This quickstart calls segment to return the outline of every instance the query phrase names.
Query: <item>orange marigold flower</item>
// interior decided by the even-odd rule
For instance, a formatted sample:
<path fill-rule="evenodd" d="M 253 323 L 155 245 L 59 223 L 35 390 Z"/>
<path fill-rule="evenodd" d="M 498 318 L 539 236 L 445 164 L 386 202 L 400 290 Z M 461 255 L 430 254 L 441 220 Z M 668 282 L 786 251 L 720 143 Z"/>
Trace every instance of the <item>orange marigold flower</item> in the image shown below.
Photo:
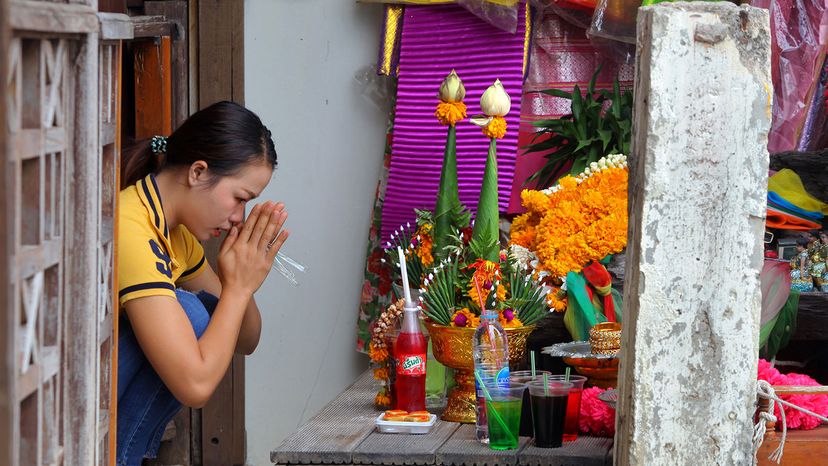
<path fill-rule="evenodd" d="M 498 284 L 496 294 L 498 302 L 499 301 L 505 301 L 506 297 L 507 290 L 506 289 L 502 284 Z"/>
<path fill-rule="evenodd" d="M 389 375 L 389 371 L 387 367 L 381 367 L 374 369 L 373 374 L 374 379 L 379 380 L 384 380 L 388 379 Z"/>
<path fill-rule="evenodd" d="M 506 120 L 501 116 L 494 116 L 490 122 L 485 126 L 482 129 L 483 134 L 490 138 L 499 139 L 503 138 L 506 132 L 507 126 Z"/>
<path fill-rule="evenodd" d="M 522 327 L 523 324 L 517 315 L 512 314 L 510 317 L 507 313 L 512 310 L 503 310 L 498 316 L 498 320 L 503 328 L 513 328 Z"/>
<path fill-rule="evenodd" d="M 546 297 L 546 301 L 548 306 L 553 309 L 557 312 L 564 312 L 567 307 L 567 300 L 565 292 L 559 288 L 554 288 Z"/>
<path fill-rule="evenodd" d="M 477 317 L 467 308 L 462 308 L 454 313 L 454 315 L 452 316 L 450 325 L 456 327 L 476 327 L 477 323 L 476 321 Z"/>
<path fill-rule="evenodd" d="M 425 267 L 430 267 L 434 260 L 432 254 L 433 248 L 433 239 L 429 232 L 432 230 L 432 225 L 427 223 L 420 226 L 415 234 L 415 237 L 419 237 L 418 243 L 415 252 Z"/>
<path fill-rule="evenodd" d="M 579 181 L 571 175 L 559 179 L 559 189 L 547 195 L 539 191 L 526 190 L 521 195 L 523 204 L 527 209 L 527 213 L 516 218 L 512 225 L 510 242 L 526 247 L 538 256 L 539 262 L 537 269 L 549 272 L 552 276 L 561 277 L 570 271 L 578 272 L 589 262 L 620 251 L 626 246 L 628 169 L 619 167 L 607 167 Z M 565 300 L 547 298 L 551 308 L 565 310 Z"/>
<path fill-rule="evenodd" d="M 369 355 L 372 361 L 377 362 L 383 362 L 387 360 L 389 354 L 386 348 L 377 347 L 372 343 L 369 347 Z"/>
<path fill-rule="evenodd" d="M 390 407 L 391 403 L 391 400 L 385 389 L 383 389 L 377 393 L 374 401 L 376 406 L 381 407 Z"/>
<path fill-rule="evenodd" d="M 453 126 L 467 116 L 466 109 L 467 111 L 465 103 L 459 101 L 455 102 L 446 102 L 440 101 L 438 104 L 434 114 L 442 125 L 449 125 Z"/>

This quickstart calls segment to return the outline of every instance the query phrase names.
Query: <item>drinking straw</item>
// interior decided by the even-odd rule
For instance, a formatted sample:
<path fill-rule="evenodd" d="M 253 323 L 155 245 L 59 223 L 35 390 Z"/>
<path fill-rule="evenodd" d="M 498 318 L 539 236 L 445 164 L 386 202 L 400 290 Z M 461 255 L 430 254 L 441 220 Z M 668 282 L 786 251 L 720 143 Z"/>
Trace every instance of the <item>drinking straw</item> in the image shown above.
<path fill-rule="evenodd" d="M 478 278 L 475 276 L 473 279 L 476 289 L 478 297 L 479 304 L 481 311 L 481 313 L 486 311 L 485 310 L 485 305 Z"/>
<path fill-rule="evenodd" d="M 405 305 L 406 307 L 410 307 L 412 303 L 409 287 L 405 257 L 402 249 L 399 245 L 397 248 L 398 252 L 401 271 L 402 279 L 403 291 L 404 289 Z"/>
<path fill-rule="evenodd" d="M 496 409 L 491 405 L 493 409 L 489 410 L 487 408 L 487 415 L 493 414 L 495 418 L 503 429 L 503 431 L 509 435 L 510 440 L 514 441 L 515 439 L 508 427 L 500 416 Z M 479 371 L 475 370 L 474 372 L 475 378 L 478 384 L 482 389 L 484 394 L 485 399 L 490 402 L 492 401 L 491 396 L 485 384 L 480 376 Z"/>
<path fill-rule="evenodd" d="M 530 351 L 530 357 L 531 375 L 533 379 L 536 375 L 535 351 Z"/>
<path fill-rule="evenodd" d="M 548 385 L 549 379 L 549 374 L 546 372 L 544 372 L 543 376 L 544 390 L 544 394 L 545 396 L 549 396 L 549 389 Z"/>
<path fill-rule="evenodd" d="M 564 381 L 567 382 L 569 382 L 570 376 L 570 367 L 566 367 L 565 372 L 565 377 Z"/>

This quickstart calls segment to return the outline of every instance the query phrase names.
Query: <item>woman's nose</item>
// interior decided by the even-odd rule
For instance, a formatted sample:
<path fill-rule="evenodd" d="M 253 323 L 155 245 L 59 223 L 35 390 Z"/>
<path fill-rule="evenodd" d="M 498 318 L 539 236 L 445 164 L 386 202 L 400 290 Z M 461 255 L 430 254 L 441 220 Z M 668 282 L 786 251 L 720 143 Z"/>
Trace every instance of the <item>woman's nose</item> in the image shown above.
<path fill-rule="evenodd" d="M 229 216 L 229 221 L 234 224 L 241 223 L 244 219 L 244 206 L 240 205 L 232 212 L 230 218 Z"/>

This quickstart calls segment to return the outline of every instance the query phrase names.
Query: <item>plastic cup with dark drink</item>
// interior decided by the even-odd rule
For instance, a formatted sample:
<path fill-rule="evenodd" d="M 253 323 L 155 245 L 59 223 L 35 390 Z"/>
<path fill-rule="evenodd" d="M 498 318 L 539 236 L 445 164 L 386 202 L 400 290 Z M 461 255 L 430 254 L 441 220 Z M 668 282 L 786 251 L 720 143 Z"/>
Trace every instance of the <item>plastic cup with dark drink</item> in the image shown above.
<path fill-rule="evenodd" d="M 547 378 L 533 381 L 528 384 L 532 410 L 535 445 L 540 448 L 557 448 L 562 446 L 567 407 L 567 402 L 572 383 Z"/>
<path fill-rule="evenodd" d="M 519 435 L 526 437 L 534 437 L 534 432 L 532 422 L 532 415 L 529 391 L 527 386 L 523 396 L 521 416 L 520 431 Z M 547 371 L 536 371 L 533 377 L 531 370 L 512 371 L 510 375 L 510 380 L 514 380 L 519 383 L 523 383 L 527 384 L 532 381 L 543 377 L 543 374 L 552 375 Z"/>
<path fill-rule="evenodd" d="M 567 407 L 563 441 L 568 442 L 576 440 L 579 432 L 579 422 L 581 399 L 583 390 L 587 377 L 578 375 L 570 375 L 567 380 L 565 375 L 550 375 L 549 379 L 555 381 L 567 381 L 573 385 L 569 393 Z"/>

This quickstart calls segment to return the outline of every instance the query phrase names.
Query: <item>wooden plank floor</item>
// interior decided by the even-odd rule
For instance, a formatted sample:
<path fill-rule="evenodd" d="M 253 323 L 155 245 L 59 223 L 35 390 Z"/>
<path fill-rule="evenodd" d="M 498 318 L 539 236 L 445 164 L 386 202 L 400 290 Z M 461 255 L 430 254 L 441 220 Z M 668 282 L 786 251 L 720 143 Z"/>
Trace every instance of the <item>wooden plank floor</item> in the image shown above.
<path fill-rule="evenodd" d="M 429 434 L 420 435 L 382 434 L 375 431 L 374 422 L 379 413 L 373 405 L 376 387 L 370 370 L 359 377 L 355 383 L 330 403 L 318 414 L 271 452 L 271 462 L 282 465 L 313 464 L 435 465 L 511 466 L 516 465 L 556 466 L 571 465 L 602 466 L 612 464 L 612 439 L 583 437 L 558 449 L 541 449 L 533 446 L 530 438 L 521 437 L 518 449 L 505 451 L 492 450 L 475 439 L 474 426 L 438 421 Z"/>

